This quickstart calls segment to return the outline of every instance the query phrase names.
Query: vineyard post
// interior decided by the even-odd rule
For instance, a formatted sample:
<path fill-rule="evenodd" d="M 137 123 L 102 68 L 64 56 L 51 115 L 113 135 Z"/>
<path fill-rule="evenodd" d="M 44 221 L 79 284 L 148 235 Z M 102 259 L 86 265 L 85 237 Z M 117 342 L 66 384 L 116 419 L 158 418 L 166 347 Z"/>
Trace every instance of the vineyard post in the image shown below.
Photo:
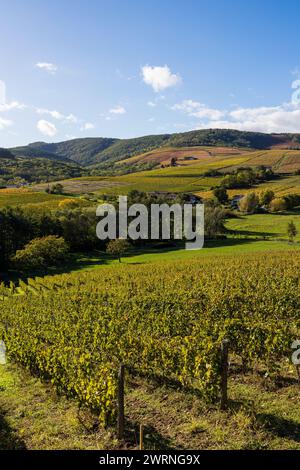
<path fill-rule="evenodd" d="M 228 379 L 228 359 L 229 341 L 228 339 L 224 339 L 221 344 L 221 397 L 220 406 L 221 410 L 225 410 L 227 408 L 228 402 L 228 393 L 227 389 Z"/>
<path fill-rule="evenodd" d="M 125 365 L 121 364 L 119 369 L 118 376 L 118 418 L 117 422 L 118 432 L 118 440 L 122 440 L 124 436 L 124 427 L 125 422 L 124 407 L 124 385 Z"/>
<path fill-rule="evenodd" d="M 300 383 L 300 365 L 296 365 L 296 371 L 298 376 L 298 380 Z"/>
<path fill-rule="evenodd" d="M 140 450 L 143 450 L 143 424 L 140 424 L 140 441 L 139 445 L 140 444 L 139 446 Z"/>

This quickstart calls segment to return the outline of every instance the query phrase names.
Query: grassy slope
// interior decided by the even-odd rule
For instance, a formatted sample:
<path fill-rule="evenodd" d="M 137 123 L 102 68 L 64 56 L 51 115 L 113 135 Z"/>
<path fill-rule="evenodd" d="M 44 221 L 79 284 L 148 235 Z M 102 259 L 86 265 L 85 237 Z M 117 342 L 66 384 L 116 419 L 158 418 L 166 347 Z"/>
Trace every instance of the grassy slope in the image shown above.
<path fill-rule="evenodd" d="M 213 256 L 218 256 L 223 257 L 235 255 L 244 255 L 254 253 L 261 253 L 263 257 L 278 251 L 300 250 L 300 244 L 291 245 L 287 242 L 267 241 L 244 239 L 229 239 L 216 242 L 200 250 L 190 250 L 188 251 L 183 248 L 175 249 L 168 248 L 152 249 L 145 250 L 141 249 L 135 249 L 130 251 L 121 258 L 122 265 L 134 265 L 159 262 L 163 261 L 172 262 L 176 262 L 196 258 L 205 258 Z M 117 269 L 120 263 L 115 257 L 99 251 L 100 252 L 85 253 L 80 255 L 76 254 L 72 255 L 71 260 L 61 268 L 48 268 L 47 273 L 39 272 L 33 272 L 27 275 L 30 277 L 57 274 L 68 272 L 73 272 L 102 269 L 108 266 L 113 266 Z M 17 281 L 19 274 L 11 272 L 10 278 Z"/>
<path fill-rule="evenodd" d="M 282 172 L 280 178 L 260 185 L 253 190 L 260 191 L 268 187 L 280 195 L 291 193 L 300 193 L 300 176 L 291 176 L 285 173 L 289 171 L 294 172 L 300 168 L 300 151 L 273 150 L 249 152 L 241 149 L 239 154 L 227 154 L 219 149 L 212 147 L 209 156 L 206 146 L 196 152 L 197 160 L 186 161 L 178 159 L 178 166 L 174 167 L 156 168 L 152 170 L 138 172 L 120 176 L 104 177 L 86 177 L 69 179 L 62 182 L 67 192 L 78 193 L 96 192 L 100 194 L 125 194 L 134 189 L 145 191 L 191 192 L 206 197 L 211 197 L 211 189 L 219 184 L 222 177 L 204 177 L 205 173 L 210 170 L 217 170 L 221 172 L 232 171 L 239 167 L 264 165 L 271 166 L 275 172 Z M 187 152 L 193 154 L 193 149 L 162 149 L 135 157 L 129 160 L 134 164 L 139 158 L 141 162 L 164 158 L 170 159 L 170 156 Z M 244 193 L 249 190 L 229 190 L 230 195 Z M 35 185 L 36 190 L 42 190 L 46 188 L 47 184 Z"/>
<path fill-rule="evenodd" d="M 287 238 L 287 226 L 289 221 L 294 221 L 298 231 L 298 233 L 295 239 L 296 241 L 300 242 L 300 209 L 298 209 L 293 211 L 285 212 L 278 214 L 264 214 L 242 215 L 235 219 L 229 219 L 227 222 L 227 228 L 238 233 L 239 236 L 254 237 L 261 236 L 271 238 Z"/>
<path fill-rule="evenodd" d="M 30 190 L 7 190 L 3 189 L 5 190 L 0 190 L 0 209 L 7 206 L 18 207 L 16 206 L 22 207 L 31 206 L 35 207 L 37 206 L 42 207 L 49 210 L 53 209 L 57 209 L 59 202 L 65 199 L 71 197 L 64 195 L 54 195 L 45 193 L 29 191 Z M 80 201 L 82 205 L 83 205 L 83 201 Z"/>

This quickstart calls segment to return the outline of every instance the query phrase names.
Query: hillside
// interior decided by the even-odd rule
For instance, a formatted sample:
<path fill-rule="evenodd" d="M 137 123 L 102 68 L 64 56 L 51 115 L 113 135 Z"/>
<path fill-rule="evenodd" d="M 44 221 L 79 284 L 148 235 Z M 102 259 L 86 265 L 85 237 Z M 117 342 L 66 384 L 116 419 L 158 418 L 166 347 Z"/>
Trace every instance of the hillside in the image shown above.
<path fill-rule="evenodd" d="M 17 147 L 10 149 L 12 155 L 31 157 L 29 158 L 41 157 L 59 160 L 72 160 L 84 166 L 94 165 L 94 168 L 106 168 L 114 162 L 122 160 L 163 147 L 180 147 L 213 146 L 233 147 L 262 150 L 279 147 L 280 149 L 300 148 L 300 134 L 266 134 L 255 132 L 248 132 L 225 129 L 209 129 L 207 130 L 198 130 L 182 133 L 170 134 L 152 135 L 129 139 L 103 138 L 88 138 L 76 139 L 55 143 L 36 142 L 22 147 Z"/>
<path fill-rule="evenodd" d="M 0 171 L 0 187 L 18 186 L 29 183 L 46 182 L 64 178 L 71 178 L 85 175 L 85 170 L 73 161 L 56 160 L 52 158 L 34 158 L 13 156 L 8 150 L 5 154 L 0 151 L 0 160 L 1 164 Z"/>
<path fill-rule="evenodd" d="M 3 159 L 13 159 L 15 158 L 13 154 L 8 150 L 4 148 L 0 148 L 0 158 Z"/>
<path fill-rule="evenodd" d="M 108 147 L 114 144 L 118 139 L 98 138 L 85 138 L 83 139 L 74 139 L 57 143 L 34 142 L 26 146 L 17 147 L 10 149 L 13 154 L 23 157 L 41 157 L 59 160 L 70 161 L 70 160 L 83 165 L 87 165 L 93 162 L 95 155 L 104 151 Z"/>

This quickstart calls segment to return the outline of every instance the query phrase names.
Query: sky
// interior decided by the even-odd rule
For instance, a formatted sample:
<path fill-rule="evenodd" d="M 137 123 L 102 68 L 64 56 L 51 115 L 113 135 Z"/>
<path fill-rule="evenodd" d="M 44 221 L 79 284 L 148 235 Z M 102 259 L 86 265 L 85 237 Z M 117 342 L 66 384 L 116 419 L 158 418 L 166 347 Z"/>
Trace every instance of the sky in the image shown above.
<path fill-rule="evenodd" d="M 82 137 L 110 137 L 129 138 L 143 135 L 180 132 L 204 128 L 233 128 L 252 131 L 273 132 L 300 132 L 300 37 L 299 33 L 300 5 L 299 0 L 252 0 L 248 2 L 239 0 L 67 0 L 0 0 L 1 29 L 0 34 L 0 147 L 11 147 L 36 141 L 55 142 Z"/>

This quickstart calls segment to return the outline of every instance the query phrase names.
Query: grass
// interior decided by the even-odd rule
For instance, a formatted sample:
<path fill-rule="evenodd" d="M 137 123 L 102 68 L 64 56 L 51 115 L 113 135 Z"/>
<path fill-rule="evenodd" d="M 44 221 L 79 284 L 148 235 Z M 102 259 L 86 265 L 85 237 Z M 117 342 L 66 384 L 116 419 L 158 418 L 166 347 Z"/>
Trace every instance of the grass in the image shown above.
<path fill-rule="evenodd" d="M 226 225 L 229 230 L 236 232 L 239 236 L 254 237 L 283 238 L 287 239 L 287 227 L 289 222 L 293 221 L 297 228 L 298 233 L 294 241 L 300 242 L 300 208 L 292 211 L 289 211 L 276 214 L 271 214 L 267 213 L 263 214 L 241 215 L 237 218 L 229 219 Z"/>
<path fill-rule="evenodd" d="M 12 192 L 8 192 L 4 190 L 0 190 L 0 208 L 8 206 L 16 207 L 19 206 L 41 206 L 47 209 L 54 209 L 58 207 L 59 202 L 68 196 L 62 195 L 53 195 L 45 193 L 37 192 L 33 192 L 20 189 L 20 190 Z"/>
<path fill-rule="evenodd" d="M 228 239 L 212 242 L 207 246 L 200 250 L 186 250 L 182 247 L 174 248 L 148 248 L 132 249 L 121 258 L 122 265 L 136 265 L 160 262 L 164 261 L 169 262 L 176 262 L 196 258 L 204 258 L 215 256 L 225 257 L 234 255 L 239 256 L 254 253 L 260 253 L 264 256 L 279 251 L 283 251 L 300 250 L 300 244 L 292 245 L 283 241 L 265 241 L 252 239 Z M 76 253 L 72 254 L 70 260 L 61 267 L 54 268 L 48 267 L 46 272 L 30 272 L 23 276 L 24 278 L 29 277 L 58 274 L 68 272 L 74 272 L 96 270 L 101 269 L 107 266 L 112 266 L 117 269 L 120 265 L 118 259 L 102 251 L 95 251 L 80 254 Z M 8 278 L 16 281 L 20 278 L 20 273 L 11 271 Z"/>
<path fill-rule="evenodd" d="M 227 411 L 220 411 L 218 405 L 208 405 L 194 393 L 180 389 L 175 384 L 158 381 L 155 377 L 146 379 L 138 376 L 126 375 L 125 411 L 126 415 L 125 442 L 117 443 L 114 428 L 103 429 L 97 426 L 97 418 L 84 409 L 79 410 L 76 403 L 56 394 L 50 384 L 44 383 L 14 364 L 0 365 L 0 449 L 98 449 L 137 448 L 139 424 L 144 424 L 144 446 L 146 450 L 173 449 L 300 449 L 300 431 L 299 388 L 293 371 L 285 370 L 281 381 L 276 384 L 267 384 L 259 374 L 249 372 L 245 374 L 234 374 L 229 379 L 229 407 Z"/>

